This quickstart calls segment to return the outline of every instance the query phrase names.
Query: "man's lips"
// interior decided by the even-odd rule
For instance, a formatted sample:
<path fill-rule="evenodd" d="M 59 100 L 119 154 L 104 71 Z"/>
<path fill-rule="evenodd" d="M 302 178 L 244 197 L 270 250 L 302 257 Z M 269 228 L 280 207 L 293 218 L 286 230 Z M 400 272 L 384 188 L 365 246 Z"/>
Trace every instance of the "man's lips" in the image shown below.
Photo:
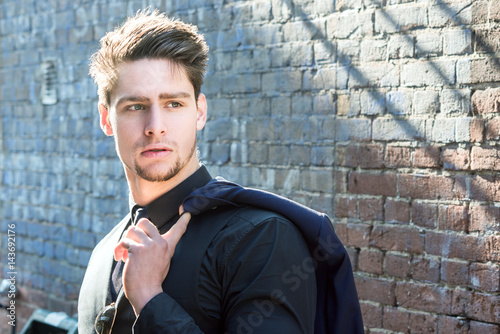
<path fill-rule="evenodd" d="M 165 156 L 173 150 L 168 147 L 169 146 L 161 145 L 148 145 L 141 153 L 142 155 L 148 158 L 161 158 Z"/>

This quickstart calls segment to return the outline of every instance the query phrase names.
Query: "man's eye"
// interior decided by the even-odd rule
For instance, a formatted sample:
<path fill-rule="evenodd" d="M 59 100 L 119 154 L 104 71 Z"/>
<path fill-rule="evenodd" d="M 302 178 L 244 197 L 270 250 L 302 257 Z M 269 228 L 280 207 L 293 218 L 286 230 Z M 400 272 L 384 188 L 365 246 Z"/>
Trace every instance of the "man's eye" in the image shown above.
<path fill-rule="evenodd" d="M 133 105 L 132 104 L 129 108 L 129 109 L 135 111 L 142 110 L 145 108 L 141 105 L 137 104 Z"/>
<path fill-rule="evenodd" d="M 169 106 L 175 108 L 181 107 L 181 103 L 177 102 L 171 102 L 170 104 L 169 102 Z"/>

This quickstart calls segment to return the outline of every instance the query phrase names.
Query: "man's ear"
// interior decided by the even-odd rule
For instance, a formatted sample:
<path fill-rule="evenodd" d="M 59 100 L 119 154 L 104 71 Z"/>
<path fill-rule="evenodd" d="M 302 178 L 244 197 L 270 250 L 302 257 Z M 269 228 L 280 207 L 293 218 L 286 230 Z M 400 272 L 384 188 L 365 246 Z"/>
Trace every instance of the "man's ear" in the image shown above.
<path fill-rule="evenodd" d="M 207 118 L 207 105 L 206 98 L 204 94 L 200 93 L 198 98 L 197 105 L 197 130 L 201 130 L 204 128 Z"/>
<path fill-rule="evenodd" d="M 111 136 L 113 135 L 113 131 L 109 118 L 109 113 L 108 108 L 103 105 L 105 104 L 100 103 L 98 107 L 99 107 L 100 119 L 100 125 L 102 130 L 107 136 Z"/>

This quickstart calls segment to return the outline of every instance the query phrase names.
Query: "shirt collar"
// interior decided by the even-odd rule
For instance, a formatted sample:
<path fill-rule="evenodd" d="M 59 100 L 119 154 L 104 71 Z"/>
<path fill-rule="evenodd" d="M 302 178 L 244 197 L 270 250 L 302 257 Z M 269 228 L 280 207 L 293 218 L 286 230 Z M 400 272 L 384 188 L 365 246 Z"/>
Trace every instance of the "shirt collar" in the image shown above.
<path fill-rule="evenodd" d="M 158 228 L 162 227 L 167 222 L 179 213 L 179 208 L 185 198 L 193 191 L 207 184 L 212 178 L 210 174 L 203 164 L 198 170 L 178 185 L 149 204 L 145 207 L 147 211 L 150 221 Z M 136 204 L 131 201 L 130 206 L 132 211 L 135 205 Z"/>

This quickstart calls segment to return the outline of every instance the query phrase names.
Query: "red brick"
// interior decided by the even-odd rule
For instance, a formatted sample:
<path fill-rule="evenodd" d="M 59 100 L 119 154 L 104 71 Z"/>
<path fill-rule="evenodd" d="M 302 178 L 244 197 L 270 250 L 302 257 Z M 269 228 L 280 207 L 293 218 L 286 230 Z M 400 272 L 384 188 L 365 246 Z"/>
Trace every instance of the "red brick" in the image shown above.
<path fill-rule="evenodd" d="M 443 164 L 443 168 L 449 170 L 468 170 L 470 167 L 470 153 L 468 149 L 459 148 L 458 146 L 453 148 L 446 148 L 442 150 L 441 159 Z"/>
<path fill-rule="evenodd" d="M 486 134 L 486 140 L 499 140 L 500 138 L 500 117 L 496 117 L 487 121 Z"/>
<path fill-rule="evenodd" d="M 428 147 L 416 148 L 414 154 L 414 159 L 413 164 L 415 167 L 430 168 L 440 167 L 440 156 L 441 152 L 439 147 L 428 146 Z"/>
<path fill-rule="evenodd" d="M 492 324 L 479 322 L 475 321 L 471 321 L 470 324 L 470 328 L 468 334 L 500 334 L 500 325 L 496 324 Z"/>
<path fill-rule="evenodd" d="M 500 112 L 500 88 L 489 88 L 483 91 L 478 90 L 473 93 L 471 100 L 472 106 L 472 110 L 474 114 L 482 114 Z M 481 67 L 481 70 L 473 74 L 477 77 L 481 76 L 481 72 L 485 73 L 489 71 L 491 66 L 497 65 L 495 59 L 489 59 L 484 61 L 475 63 L 473 67 L 477 68 Z M 483 77 L 484 80 L 484 74 Z"/>
<path fill-rule="evenodd" d="M 346 225 L 347 229 L 347 238 L 346 245 L 355 247 L 359 248 L 364 247 L 368 247 L 370 244 L 370 237 L 372 226 L 365 224 L 359 224 L 349 223 Z"/>
<path fill-rule="evenodd" d="M 453 334 L 468 334 L 467 322 L 463 320 L 459 319 L 455 317 L 443 316 L 441 316 L 438 320 L 438 332 L 444 334 L 448 333 Z"/>
<path fill-rule="evenodd" d="M 389 307 L 385 306 L 384 309 L 382 323 L 383 321 L 383 328 L 396 332 L 405 333 L 410 333 L 410 316 L 409 312 L 401 310 L 395 307 Z"/>
<path fill-rule="evenodd" d="M 335 216 L 338 218 L 357 218 L 357 201 L 355 198 L 349 197 L 345 197 L 337 196 L 335 199 Z"/>
<path fill-rule="evenodd" d="M 437 316 L 429 314 L 415 313 L 410 313 L 410 326 L 412 334 L 430 334 L 438 332 L 438 320 Z"/>
<path fill-rule="evenodd" d="M 395 251 L 409 252 L 418 254 L 423 252 L 424 246 L 424 236 L 420 234 L 417 229 L 410 227 L 394 225 L 396 226 L 388 225 L 374 225 L 371 236 L 373 246 L 382 250 Z"/>
<path fill-rule="evenodd" d="M 349 174 L 348 187 L 349 192 L 359 194 L 377 195 L 394 196 L 396 195 L 396 174 L 373 174 L 365 173 L 353 172 Z"/>
<path fill-rule="evenodd" d="M 469 229 L 470 231 L 489 232 L 500 232 L 500 207 L 490 206 L 471 206 L 471 220 Z"/>
<path fill-rule="evenodd" d="M 472 319 L 480 321 L 494 323 L 498 323 L 500 315 L 500 295 L 492 295 L 480 293 L 474 293 L 472 296 L 471 303 L 468 316 Z"/>
<path fill-rule="evenodd" d="M 482 119 L 476 118 L 472 118 L 470 122 L 470 138 L 471 142 L 482 142 L 483 140 L 485 127 L 484 120 Z"/>
<path fill-rule="evenodd" d="M 429 228 L 436 228 L 437 224 L 438 216 L 438 207 L 436 204 L 432 204 L 415 201 L 412 203 L 411 214 L 413 223 L 419 226 Z"/>
<path fill-rule="evenodd" d="M 485 239 L 485 248 L 486 258 L 489 262 L 490 261 L 500 262 L 500 235 L 496 235 L 492 236 L 487 236 Z"/>
<path fill-rule="evenodd" d="M 453 290 L 452 302 L 451 307 L 451 313 L 452 315 L 456 315 L 463 316 L 468 314 L 472 296 L 472 294 L 470 291 L 458 289 L 457 288 Z"/>
<path fill-rule="evenodd" d="M 383 273 L 383 269 L 384 255 L 382 252 L 375 250 L 369 250 L 365 249 L 360 251 L 359 255 L 358 264 L 358 269 L 361 271 L 374 274 L 379 274 L 379 275 Z"/>
<path fill-rule="evenodd" d="M 500 271 L 498 265 L 481 263 L 473 263 L 470 267 L 470 276 L 471 280 L 470 285 L 472 287 L 485 292 L 496 292 L 500 291 Z"/>
<path fill-rule="evenodd" d="M 434 313 L 447 314 L 450 312 L 452 301 L 452 291 L 443 287 L 439 287 L 407 282 L 398 282 L 396 285 L 396 295 L 398 306 L 422 311 Z"/>
<path fill-rule="evenodd" d="M 454 190 L 456 198 L 456 199 L 461 200 L 465 200 L 469 201 L 470 195 L 470 179 L 471 179 L 470 175 L 457 175 L 455 178 Z"/>
<path fill-rule="evenodd" d="M 359 164 L 361 168 L 384 168 L 384 146 L 375 144 L 367 144 L 359 146 Z"/>
<path fill-rule="evenodd" d="M 496 171 L 500 170 L 500 148 L 489 148 L 473 147 L 471 155 L 472 160 L 471 169 L 474 170 L 494 170 Z"/>
<path fill-rule="evenodd" d="M 334 181 L 335 193 L 337 194 L 346 193 L 347 191 L 347 178 L 348 172 L 336 171 L 333 173 Z"/>
<path fill-rule="evenodd" d="M 412 261 L 413 275 L 413 279 L 420 281 L 432 283 L 438 283 L 440 279 L 440 264 L 437 260 L 429 258 L 415 257 Z"/>
<path fill-rule="evenodd" d="M 396 200 L 387 198 L 385 206 L 385 218 L 386 222 L 395 223 L 395 222 L 404 223 L 409 223 L 410 217 L 410 204 L 406 201 Z"/>
<path fill-rule="evenodd" d="M 438 225 L 439 229 L 444 230 L 463 231 L 467 231 L 469 222 L 468 210 L 468 206 L 446 205 L 439 205 Z"/>
<path fill-rule="evenodd" d="M 395 295 L 395 291 L 396 283 L 389 280 L 380 279 L 371 277 L 361 277 L 357 276 L 355 279 L 356 286 L 359 298 L 361 300 L 376 302 L 382 304 L 395 306 L 396 300 Z"/>
<path fill-rule="evenodd" d="M 428 254 L 441 256 L 451 258 L 473 261 L 486 261 L 487 257 L 484 238 L 476 236 L 450 233 L 439 233 L 428 231 L 425 235 L 425 250 Z"/>
<path fill-rule="evenodd" d="M 453 237 L 453 235 L 440 232 L 436 232 L 428 231 L 425 235 L 425 252 L 431 255 L 443 256 L 448 257 L 450 251 L 449 250 Z"/>
<path fill-rule="evenodd" d="M 405 255 L 401 255 L 388 252 L 385 257 L 385 262 L 384 267 L 385 271 L 388 276 L 403 278 L 410 278 L 410 263 L 411 259 L 410 256 Z"/>
<path fill-rule="evenodd" d="M 360 302 L 360 304 L 362 315 L 364 326 L 372 328 L 381 328 L 382 326 L 382 312 L 383 308 L 372 304 L 370 303 Z"/>
<path fill-rule="evenodd" d="M 451 285 L 462 286 L 467 286 L 469 281 L 469 262 L 463 261 L 454 261 L 446 259 L 442 259 L 441 264 L 441 280 Z"/>
<path fill-rule="evenodd" d="M 475 175 L 470 178 L 470 199 L 474 200 L 485 201 L 500 201 L 500 181 L 494 176 L 487 176 Z"/>
<path fill-rule="evenodd" d="M 374 220 L 379 221 L 383 220 L 383 203 L 384 203 L 382 199 L 359 199 L 358 204 L 358 208 L 361 221 L 369 221 Z"/>
<path fill-rule="evenodd" d="M 401 147 L 387 146 L 384 160 L 386 168 L 394 168 L 411 167 L 411 156 L 412 150 L 408 147 Z"/>
<path fill-rule="evenodd" d="M 454 198 L 454 193 L 453 189 L 454 183 L 453 178 L 440 175 L 432 175 L 428 176 L 420 175 L 401 175 L 398 179 L 399 196 L 404 197 L 410 197 L 414 199 L 438 199 L 445 200 Z"/>
<path fill-rule="evenodd" d="M 337 163 L 339 166 L 348 167 L 357 167 L 359 163 L 358 156 L 359 158 L 358 147 L 359 146 L 352 145 L 349 145 L 345 146 L 337 146 L 336 151 L 336 157 Z"/>
<path fill-rule="evenodd" d="M 484 238 L 481 236 L 469 235 L 465 235 L 459 234 L 454 238 L 454 242 L 450 248 L 450 257 L 453 258 L 462 259 L 472 261 L 486 261 L 485 242 Z"/>
<path fill-rule="evenodd" d="M 347 243 L 347 228 L 345 223 L 342 223 L 340 222 L 335 225 L 335 232 L 339 238 L 342 242 L 342 243 L 346 245 Z"/>

